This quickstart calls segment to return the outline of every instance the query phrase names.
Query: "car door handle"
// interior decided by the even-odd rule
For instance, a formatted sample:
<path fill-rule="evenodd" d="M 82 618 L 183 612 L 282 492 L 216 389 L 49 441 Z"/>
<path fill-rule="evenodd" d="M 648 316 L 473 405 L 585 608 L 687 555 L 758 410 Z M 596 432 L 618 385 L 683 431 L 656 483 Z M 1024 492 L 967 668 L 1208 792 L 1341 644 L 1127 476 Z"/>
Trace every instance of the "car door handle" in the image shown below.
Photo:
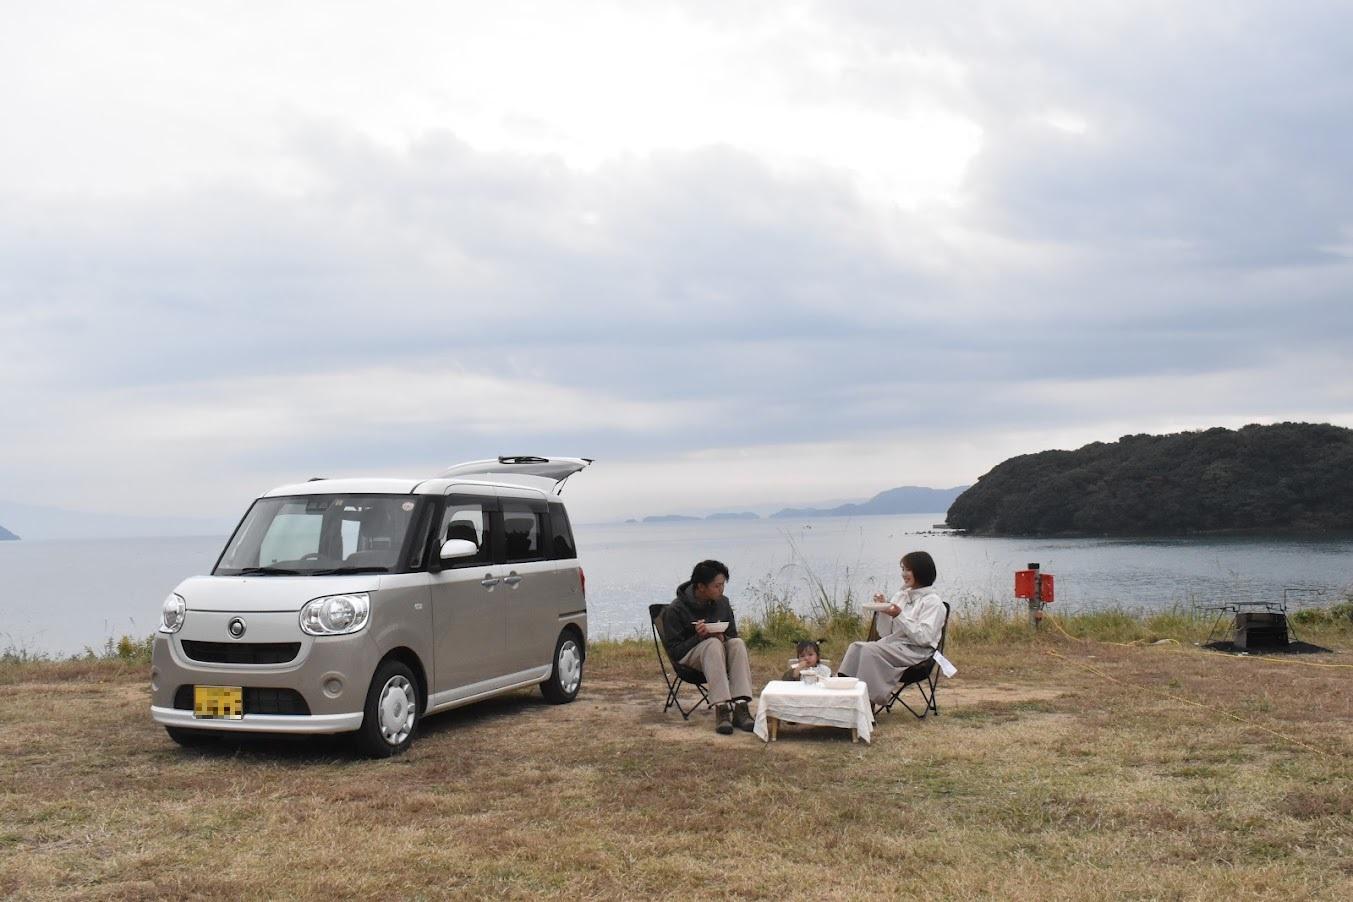
<path fill-rule="evenodd" d="M 480 581 L 480 585 L 490 590 L 496 586 L 501 580 L 490 575 L 486 575 L 486 578 Z"/>
<path fill-rule="evenodd" d="M 523 577 L 514 574 L 503 578 L 503 582 L 511 586 L 515 586 L 523 580 Z"/>

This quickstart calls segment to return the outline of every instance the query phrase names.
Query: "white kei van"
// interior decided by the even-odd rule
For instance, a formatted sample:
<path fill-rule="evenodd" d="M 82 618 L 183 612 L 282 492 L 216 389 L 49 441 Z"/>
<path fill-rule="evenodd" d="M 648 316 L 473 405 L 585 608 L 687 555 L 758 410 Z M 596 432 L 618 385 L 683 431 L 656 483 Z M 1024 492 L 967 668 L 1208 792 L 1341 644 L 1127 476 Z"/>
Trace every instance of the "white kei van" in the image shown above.
<path fill-rule="evenodd" d="M 179 744 L 194 745 L 228 733 L 251 732 L 306 734 L 353 732 L 359 748 L 376 757 L 390 756 L 409 747 L 422 716 L 536 684 L 550 703 L 570 702 L 580 690 L 587 635 L 585 579 L 560 491 L 565 480 L 591 463 L 590 459 L 525 457 L 478 461 L 454 466 L 432 479 L 319 479 L 274 489 L 256 500 L 242 518 L 210 575 L 186 578 L 165 601 L 151 659 L 152 716 Z"/>

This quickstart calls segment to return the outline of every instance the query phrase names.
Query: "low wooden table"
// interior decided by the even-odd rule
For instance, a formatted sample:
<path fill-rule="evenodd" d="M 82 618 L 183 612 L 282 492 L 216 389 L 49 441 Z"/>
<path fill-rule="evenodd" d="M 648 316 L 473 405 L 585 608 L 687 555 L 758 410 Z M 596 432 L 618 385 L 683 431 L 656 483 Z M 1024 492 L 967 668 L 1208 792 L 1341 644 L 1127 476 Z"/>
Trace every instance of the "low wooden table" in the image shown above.
<path fill-rule="evenodd" d="M 873 716 L 865 684 L 859 681 L 852 689 L 836 690 L 794 681 L 776 681 L 768 683 L 761 693 L 757 704 L 754 732 L 766 742 L 775 741 L 778 736 L 778 727 L 781 720 L 795 723 L 836 727 L 850 730 L 853 742 L 863 739 L 869 743 L 872 730 Z"/>

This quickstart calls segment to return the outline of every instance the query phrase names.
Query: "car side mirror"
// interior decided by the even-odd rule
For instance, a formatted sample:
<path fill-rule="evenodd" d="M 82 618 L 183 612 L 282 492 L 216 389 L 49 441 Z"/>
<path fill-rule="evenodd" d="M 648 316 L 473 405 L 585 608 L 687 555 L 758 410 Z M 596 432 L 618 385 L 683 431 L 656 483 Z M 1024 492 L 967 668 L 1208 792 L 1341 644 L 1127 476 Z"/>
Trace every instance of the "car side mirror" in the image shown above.
<path fill-rule="evenodd" d="M 479 550 L 475 543 L 466 539 L 449 539 L 441 545 L 439 556 L 442 560 L 457 559 L 475 556 Z"/>

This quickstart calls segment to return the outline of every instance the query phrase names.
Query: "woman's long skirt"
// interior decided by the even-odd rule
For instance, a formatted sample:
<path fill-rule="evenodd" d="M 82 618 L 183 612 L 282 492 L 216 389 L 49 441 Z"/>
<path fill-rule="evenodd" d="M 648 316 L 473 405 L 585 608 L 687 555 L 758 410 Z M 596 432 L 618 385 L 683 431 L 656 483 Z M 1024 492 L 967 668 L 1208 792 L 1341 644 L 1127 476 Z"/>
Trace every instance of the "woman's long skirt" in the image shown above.
<path fill-rule="evenodd" d="M 884 704 L 895 690 L 903 672 L 909 667 L 924 661 L 934 653 L 929 647 L 906 644 L 894 636 L 874 641 L 852 643 L 846 651 L 839 669 L 840 674 L 858 677 L 866 683 L 871 701 L 876 705 Z"/>

